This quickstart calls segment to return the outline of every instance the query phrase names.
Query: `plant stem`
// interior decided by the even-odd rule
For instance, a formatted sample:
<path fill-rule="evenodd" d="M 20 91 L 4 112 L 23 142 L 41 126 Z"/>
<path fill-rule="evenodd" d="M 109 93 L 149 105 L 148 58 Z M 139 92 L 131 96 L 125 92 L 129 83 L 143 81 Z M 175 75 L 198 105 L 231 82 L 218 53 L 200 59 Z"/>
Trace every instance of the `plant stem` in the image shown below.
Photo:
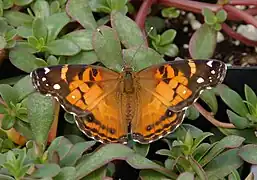
<path fill-rule="evenodd" d="M 145 0 L 140 7 L 140 8 L 136 16 L 135 21 L 143 32 L 144 32 L 145 25 L 145 21 L 148 14 L 148 12 L 151 7 L 156 1 L 157 0 Z"/>
<path fill-rule="evenodd" d="M 222 25 L 222 29 L 231 37 L 240 41 L 249 46 L 257 46 L 257 41 L 254 41 L 247 38 L 236 32 L 226 24 L 224 22 Z"/>
<path fill-rule="evenodd" d="M 257 5 L 257 1 L 255 0 L 230 0 L 229 3 L 229 4 L 234 5 Z"/>
<path fill-rule="evenodd" d="M 212 116 L 210 112 L 206 111 L 199 103 L 194 103 L 195 108 L 210 122 L 217 127 L 228 128 L 233 129 L 231 128 L 236 128 L 233 124 L 229 123 L 227 123 L 221 122 L 217 120 Z"/>

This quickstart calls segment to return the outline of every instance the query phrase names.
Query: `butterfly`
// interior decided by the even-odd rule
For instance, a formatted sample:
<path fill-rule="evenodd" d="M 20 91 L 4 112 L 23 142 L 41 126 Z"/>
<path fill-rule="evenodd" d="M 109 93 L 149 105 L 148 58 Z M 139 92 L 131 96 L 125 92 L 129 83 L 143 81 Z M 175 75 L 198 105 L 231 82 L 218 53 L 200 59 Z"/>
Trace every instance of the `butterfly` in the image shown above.
<path fill-rule="evenodd" d="M 185 110 L 198 99 L 202 91 L 222 83 L 226 74 L 226 65 L 222 62 L 218 60 L 179 60 L 151 66 L 135 73 L 132 68 L 126 66 L 122 72 L 117 72 L 100 66 L 86 65 L 60 65 L 35 69 L 31 74 L 33 85 L 40 93 L 50 95 L 56 98 L 64 109 L 68 112 L 74 115 L 77 126 L 83 133 L 92 138 L 103 143 L 127 143 L 129 132 L 134 141 L 144 144 L 150 143 L 159 139 L 174 131 L 182 122 L 185 116 Z"/>

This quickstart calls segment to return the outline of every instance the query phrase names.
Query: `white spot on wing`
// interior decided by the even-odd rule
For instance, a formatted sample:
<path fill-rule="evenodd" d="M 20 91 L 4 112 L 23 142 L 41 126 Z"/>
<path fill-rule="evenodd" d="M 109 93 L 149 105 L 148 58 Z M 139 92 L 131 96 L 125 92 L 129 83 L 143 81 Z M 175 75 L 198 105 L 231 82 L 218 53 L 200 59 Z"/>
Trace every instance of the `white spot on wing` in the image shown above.
<path fill-rule="evenodd" d="M 203 84 L 204 80 L 202 77 L 200 77 L 197 79 L 197 83 L 201 84 L 202 82 Z"/>
<path fill-rule="evenodd" d="M 46 78 L 44 77 L 42 77 L 42 81 L 46 81 Z"/>
<path fill-rule="evenodd" d="M 60 85 L 58 84 L 56 84 L 52 87 L 57 90 L 61 89 Z"/>
<path fill-rule="evenodd" d="M 47 83 L 46 86 L 49 86 Z"/>
<path fill-rule="evenodd" d="M 215 70 L 213 70 L 212 69 L 211 74 L 215 74 Z"/>
<path fill-rule="evenodd" d="M 212 67 L 212 65 L 213 61 L 208 61 L 206 64 L 210 67 Z"/>
<path fill-rule="evenodd" d="M 45 69 L 44 67 L 45 73 L 46 74 L 50 72 L 50 69 L 46 67 Z"/>

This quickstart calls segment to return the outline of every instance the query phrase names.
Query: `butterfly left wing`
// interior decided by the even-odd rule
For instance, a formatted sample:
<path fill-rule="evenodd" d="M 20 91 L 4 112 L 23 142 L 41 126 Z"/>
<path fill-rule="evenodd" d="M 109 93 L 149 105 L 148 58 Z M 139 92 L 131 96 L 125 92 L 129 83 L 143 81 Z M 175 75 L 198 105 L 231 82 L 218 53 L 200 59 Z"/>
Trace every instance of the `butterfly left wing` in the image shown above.
<path fill-rule="evenodd" d="M 217 60 L 181 60 L 157 65 L 152 66 L 141 71 L 136 74 L 137 81 L 139 85 L 138 102 L 139 106 L 137 114 L 132 123 L 132 136 L 134 140 L 143 143 L 148 143 L 158 139 L 170 133 L 182 122 L 184 115 L 184 111 L 194 102 L 199 98 L 201 92 L 208 87 L 213 87 L 222 82 L 226 73 L 226 68 L 225 64 Z"/>
<path fill-rule="evenodd" d="M 97 66 L 85 65 L 62 65 L 49 67 L 40 68 L 32 72 L 31 75 L 33 84 L 40 93 L 50 95 L 56 98 L 67 112 L 75 115 L 76 123 L 82 132 L 83 132 L 88 136 L 102 142 L 118 142 L 125 143 L 127 134 L 127 126 L 126 122 L 122 121 L 122 115 L 120 109 L 120 74 L 105 68 Z"/>

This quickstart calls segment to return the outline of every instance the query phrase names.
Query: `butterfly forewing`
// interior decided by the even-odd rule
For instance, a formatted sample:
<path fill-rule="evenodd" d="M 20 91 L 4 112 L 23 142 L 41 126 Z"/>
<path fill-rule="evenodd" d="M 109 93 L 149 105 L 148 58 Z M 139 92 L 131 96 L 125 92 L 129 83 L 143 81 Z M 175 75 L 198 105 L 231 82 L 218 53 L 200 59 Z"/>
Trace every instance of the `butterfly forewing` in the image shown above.
<path fill-rule="evenodd" d="M 96 66 L 76 65 L 65 65 L 63 66 L 55 66 L 37 69 L 31 73 L 32 81 L 36 89 L 43 94 L 49 94 L 56 98 L 67 112 L 74 114 L 76 117 L 76 122 L 80 129 L 87 135 L 94 138 L 99 141 L 104 142 L 108 141 L 125 142 L 124 138 L 127 134 L 127 124 L 123 124 L 121 120 L 120 105 L 120 97 L 117 90 L 121 81 L 120 74 L 105 68 Z"/>
<path fill-rule="evenodd" d="M 216 60 L 180 60 L 169 63 L 165 63 L 160 65 L 153 66 L 145 69 L 141 71 L 137 74 L 139 81 L 143 88 L 152 90 L 154 85 L 154 91 L 151 92 L 165 104 L 170 107 L 171 110 L 177 112 L 187 108 L 189 106 L 199 98 L 200 94 L 204 89 L 214 87 L 223 81 L 226 74 L 226 66 L 223 62 Z"/>
<path fill-rule="evenodd" d="M 136 77 L 139 87 L 137 92 L 140 100 L 139 104 L 138 115 L 132 120 L 132 136 L 134 140 L 143 143 L 149 143 L 167 135 L 176 129 L 182 122 L 185 115 L 185 109 L 189 107 L 194 102 L 199 98 L 201 92 L 208 87 L 213 87 L 222 82 L 226 73 L 226 67 L 224 63 L 216 60 L 206 60 L 184 61 L 180 60 L 174 62 L 161 64 L 152 66 L 141 71 L 136 74 Z"/>

